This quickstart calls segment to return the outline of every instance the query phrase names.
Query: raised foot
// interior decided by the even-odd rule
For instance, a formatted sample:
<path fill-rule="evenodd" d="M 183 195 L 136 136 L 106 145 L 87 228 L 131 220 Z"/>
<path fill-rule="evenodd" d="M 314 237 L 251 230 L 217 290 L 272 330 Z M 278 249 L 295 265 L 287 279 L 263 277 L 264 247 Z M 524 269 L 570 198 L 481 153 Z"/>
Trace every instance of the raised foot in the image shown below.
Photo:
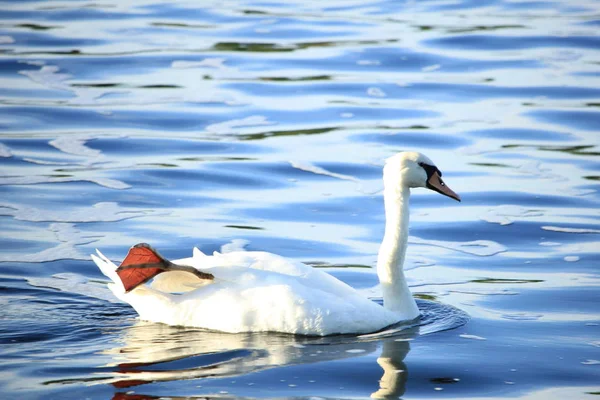
<path fill-rule="evenodd" d="M 182 271 L 191 273 L 203 280 L 211 280 L 215 278 L 212 274 L 199 271 L 193 267 L 177 265 L 162 257 L 156 250 L 146 243 L 139 243 L 132 247 L 123 261 L 116 271 L 122 282 L 125 292 L 129 292 L 139 286 L 147 282 L 162 272 L 171 271 Z"/>

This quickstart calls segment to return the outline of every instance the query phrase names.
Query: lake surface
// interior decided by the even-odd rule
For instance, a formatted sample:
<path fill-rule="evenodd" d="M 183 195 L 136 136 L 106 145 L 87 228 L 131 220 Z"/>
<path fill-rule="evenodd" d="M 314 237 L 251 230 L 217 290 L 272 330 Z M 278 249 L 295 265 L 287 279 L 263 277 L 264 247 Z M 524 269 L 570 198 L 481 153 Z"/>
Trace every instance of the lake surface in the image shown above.
<path fill-rule="evenodd" d="M 0 392 L 5 399 L 299 398 L 594 399 L 600 394 L 600 9 L 598 1 L 286 1 L 122 2 L 102 1 L 2 1 L 0 11 Z M 364 337 L 307 338 L 273 334 L 230 335 L 142 322 L 128 305 L 116 301 L 89 255 L 96 247 L 118 263 L 136 242 L 149 242 L 170 259 L 189 257 L 194 246 L 209 254 L 231 245 L 273 252 L 319 267 L 381 301 L 374 266 L 384 223 L 381 170 L 385 158 L 401 150 L 420 150 L 437 163 L 446 181 L 463 198 L 462 204 L 423 189 L 413 190 L 407 277 L 424 315 L 420 325 L 402 331 Z"/>

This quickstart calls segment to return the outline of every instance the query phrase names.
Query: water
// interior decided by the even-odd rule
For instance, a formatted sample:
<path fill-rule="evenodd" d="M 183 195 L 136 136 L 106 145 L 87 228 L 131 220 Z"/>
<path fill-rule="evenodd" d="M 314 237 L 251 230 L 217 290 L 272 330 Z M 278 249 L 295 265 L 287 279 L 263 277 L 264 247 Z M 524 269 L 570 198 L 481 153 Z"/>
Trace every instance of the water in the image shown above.
<path fill-rule="evenodd" d="M 599 5 L 593 1 L 454 1 L 202 2 L 138 2 L 27 1 L 2 3 L 0 14 L 0 222 L 0 343 L 1 393 L 8 398 L 106 398 L 134 400 L 160 398 L 310 398 L 592 398 L 600 392 L 600 276 L 598 272 L 600 241 L 600 142 Z M 373 270 L 384 221 L 381 194 L 381 162 L 387 156 L 407 148 L 422 151 L 437 163 L 448 183 L 463 199 L 462 204 L 424 190 L 414 190 L 406 276 L 425 316 L 420 326 L 368 337 L 305 338 L 271 334 L 231 335 L 145 323 L 105 289 L 106 279 L 87 256 L 96 248 L 118 261 L 135 242 L 149 242 L 169 258 L 189 257 L 193 245 L 208 253 L 242 239 L 250 250 L 267 250 L 320 267 L 378 300 L 377 280 Z"/>

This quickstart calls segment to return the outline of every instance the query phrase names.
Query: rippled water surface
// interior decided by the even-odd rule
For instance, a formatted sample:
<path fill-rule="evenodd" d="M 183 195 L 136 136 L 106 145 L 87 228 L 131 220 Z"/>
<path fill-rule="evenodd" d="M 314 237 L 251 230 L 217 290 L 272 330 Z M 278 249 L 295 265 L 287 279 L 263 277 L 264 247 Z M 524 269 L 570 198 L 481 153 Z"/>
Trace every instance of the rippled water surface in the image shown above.
<path fill-rule="evenodd" d="M 0 358 L 0 392 L 3 398 L 62 399 L 247 398 L 482 398 L 591 399 L 600 394 L 600 109 L 600 5 L 595 1 L 506 1 L 485 0 L 264 2 L 242 1 L 167 2 L 101 1 L 18 1 L 0 3 Z M 422 189 L 413 191 L 407 277 L 425 317 L 419 326 L 373 336 L 313 338 L 271 334 L 230 335 L 142 322 L 128 305 L 119 303 L 105 287 L 106 279 L 88 257 L 96 247 L 117 262 L 135 242 L 149 242 L 170 258 L 189 257 L 193 245 L 208 253 L 244 239 L 247 249 L 274 252 L 321 268 L 380 301 L 374 267 L 383 229 L 381 169 L 383 158 L 406 149 L 423 151 L 439 165 L 448 184 L 464 198 L 461 204 Z"/>

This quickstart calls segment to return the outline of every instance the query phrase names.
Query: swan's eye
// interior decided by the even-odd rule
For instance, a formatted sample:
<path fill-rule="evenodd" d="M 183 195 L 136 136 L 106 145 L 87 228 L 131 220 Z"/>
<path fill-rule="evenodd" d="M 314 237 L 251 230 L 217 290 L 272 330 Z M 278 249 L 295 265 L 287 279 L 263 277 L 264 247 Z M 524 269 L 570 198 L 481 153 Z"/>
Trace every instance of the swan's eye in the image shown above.
<path fill-rule="evenodd" d="M 440 182 L 441 186 L 445 186 L 445 184 L 440 178 Z"/>

